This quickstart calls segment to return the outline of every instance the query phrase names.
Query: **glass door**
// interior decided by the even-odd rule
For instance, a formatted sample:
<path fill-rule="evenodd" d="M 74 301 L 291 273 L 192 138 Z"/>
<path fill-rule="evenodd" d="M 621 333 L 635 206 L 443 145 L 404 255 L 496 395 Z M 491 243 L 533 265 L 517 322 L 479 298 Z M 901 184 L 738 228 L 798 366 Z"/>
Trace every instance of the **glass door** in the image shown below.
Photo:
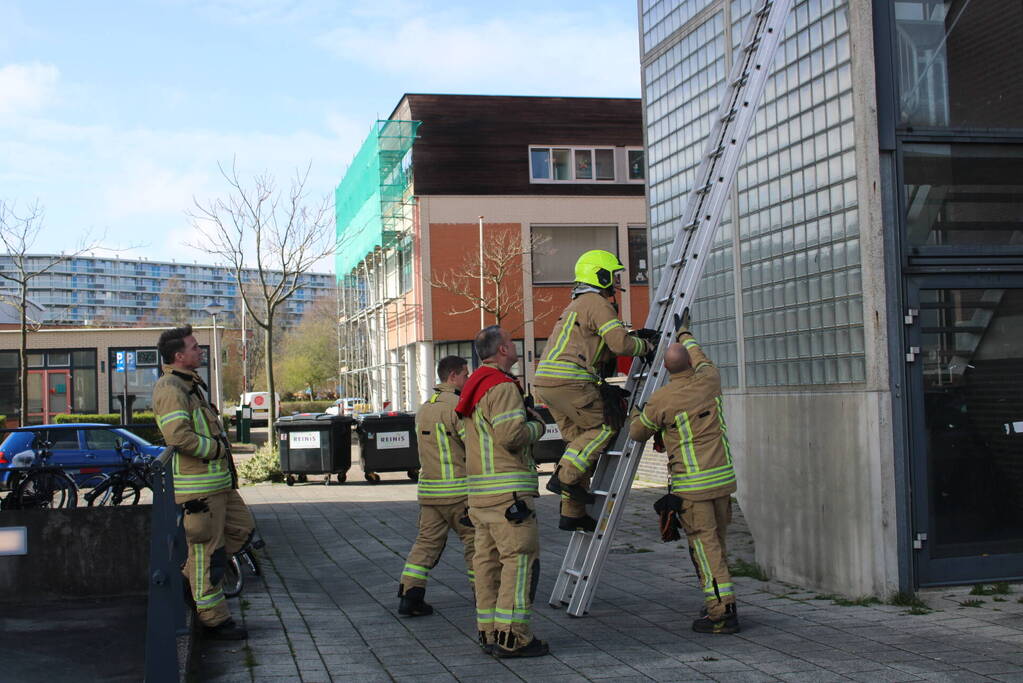
<path fill-rule="evenodd" d="M 27 407 L 28 419 L 26 424 L 51 424 L 55 415 L 71 412 L 70 377 L 70 370 L 28 370 L 28 386 Z"/>
<path fill-rule="evenodd" d="M 919 583 L 929 585 L 1023 578 L 1023 342 L 1023 276 L 976 275 L 927 275 L 909 279 L 909 326 L 907 359 L 911 412 L 911 454 L 914 506 L 914 543 Z"/>

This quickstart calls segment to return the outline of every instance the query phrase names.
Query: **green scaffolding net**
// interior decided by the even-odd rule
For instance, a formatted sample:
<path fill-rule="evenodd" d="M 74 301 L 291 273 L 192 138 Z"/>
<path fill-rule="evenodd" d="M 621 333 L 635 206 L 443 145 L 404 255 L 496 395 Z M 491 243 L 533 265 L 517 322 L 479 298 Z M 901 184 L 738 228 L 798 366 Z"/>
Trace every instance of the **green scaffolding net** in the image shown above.
<path fill-rule="evenodd" d="M 412 198 L 409 189 L 411 165 L 411 150 L 420 122 L 403 120 L 378 120 L 373 125 L 369 134 L 335 192 L 336 230 L 341 246 L 336 255 L 336 273 L 339 279 L 345 277 L 368 254 L 378 247 L 388 247 L 410 226 Z"/>

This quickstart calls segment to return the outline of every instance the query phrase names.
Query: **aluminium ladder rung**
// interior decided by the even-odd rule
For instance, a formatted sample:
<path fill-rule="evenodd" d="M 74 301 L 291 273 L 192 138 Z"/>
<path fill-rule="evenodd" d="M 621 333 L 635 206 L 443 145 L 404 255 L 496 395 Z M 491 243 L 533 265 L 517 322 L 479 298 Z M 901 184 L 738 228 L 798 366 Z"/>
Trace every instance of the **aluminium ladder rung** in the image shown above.
<path fill-rule="evenodd" d="M 733 64 L 725 82 L 727 86 L 705 145 L 705 150 L 680 219 L 681 228 L 670 248 L 666 262 L 671 266 L 662 271 L 645 327 L 662 331 L 651 363 L 642 362 L 636 372 L 630 371 L 626 386 L 630 408 L 645 405 L 652 393 L 664 383 L 667 373 L 659 372 L 665 350 L 672 341 L 673 315 L 682 314 L 693 298 L 704 267 L 703 255 L 710 251 L 746 143 L 794 0 L 763 0 L 752 12 L 740 45 L 744 46 Z M 637 472 L 644 445 L 631 441 L 626 433 L 618 433 L 613 450 L 598 458 L 593 478 L 593 488 L 602 498 L 593 505 L 598 528 L 595 533 L 573 532 L 549 603 L 553 606 L 567 605 L 567 612 L 573 616 L 582 616 L 588 611 L 632 482 Z"/>

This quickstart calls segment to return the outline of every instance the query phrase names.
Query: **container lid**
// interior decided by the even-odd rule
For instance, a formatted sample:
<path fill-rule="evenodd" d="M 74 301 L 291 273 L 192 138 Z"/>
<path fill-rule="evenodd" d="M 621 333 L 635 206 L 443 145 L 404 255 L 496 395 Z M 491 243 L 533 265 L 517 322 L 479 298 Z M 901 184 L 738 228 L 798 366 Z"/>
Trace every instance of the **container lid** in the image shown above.
<path fill-rule="evenodd" d="M 283 416 L 279 418 L 276 424 L 283 426 L 314 425 L 320 427 L 325 427 L 335 422 L 349 422 L 353 421 L 350 417 L 344 416 L 340 416 L 324 413 L 298 413 L 288 416 Z"/>

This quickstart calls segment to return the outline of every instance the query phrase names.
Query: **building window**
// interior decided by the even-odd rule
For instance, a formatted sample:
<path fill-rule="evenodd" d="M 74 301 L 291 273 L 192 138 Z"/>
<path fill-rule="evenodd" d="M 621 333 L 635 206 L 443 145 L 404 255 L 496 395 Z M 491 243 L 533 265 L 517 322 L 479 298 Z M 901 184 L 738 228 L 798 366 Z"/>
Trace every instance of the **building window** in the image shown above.
<path fill-rule="evenodd" d="M 635 150 L 618 149 L 611 147 L 604 148 L 590 147 L 554 147 L 538 146 L 529 148 L 530 170 L 531 183 L 565 182 L 587 183 L 616 182 L 620 176 L 616 171 L 619 159 L 629 165 L 628 180 L 642 180 L 642 174 L 636 178 L 631 171 Z M 642 153 L 640 149 L 639 166 L 642 167 Z"/>
<path fill-rule="evenodd" d="M 640 149 L 627 149 L 628 173 L 628 178 L 632 181 L 640 181 L 645 180 L 645 155 L 644 150 Z"/>
<path fill-rule="evenodd" d="M 158 361 L 158 355 L 155 348 L 117 348 L 111 347 L 108 351 L 108 363 L 110 370 L 108 374 L 109 392 L 109 413 L 120 413 L 120 397 L 125 393 L 135 396 L 133 410 L 137 412 L 152 410 L 152 390 L 161 373 Z M 116 373 L 116 354 L 121 351 L 128 351 L 136 353 L 136 370 Z M 197 373 L 209 387 L 209 346 L 200 346 L 201 356 L 201 365 Z"/>
<path fill-rule="evenodd" d="M 628 228 L 630 283 L 636 285 L 649 285 L 649 264 L 647 231 L 646 227 L 633 227 Z"/>
<path fill-rule="evenodd" d="M 465 359 L 468 363 L 471 371 L 481 364 L 474 354 L 473 341 L 457 341 L 455 342 L 443 342 L 435 343 L 434 350 L 434 358 L 435 362 L 433 370 L 435 383 L 437 380 L 435 375 L 437 363 L 446 356 L 457 356 Z M 514 340 L 520 359 L 512 368 L 510 373 L 521 380 L 523 376 L 523 364 L 522 359 L 524 344 L 522 339 Z"/>
<path fill-rule="evenodd" d="M 564 225 L 549 226 L 535 225 L 531 227 L 533 235 L 543 240 L 543 247 L 534 251 L 532 256 L 533 278 L 534 284 L 560 284 L 571 283 L 575 281 L 574 268 L 575 262 L 583 252 L 594 249 L 602 249 L 618 255 L 617 232 L 617 225 L 582 226 Z"/>

